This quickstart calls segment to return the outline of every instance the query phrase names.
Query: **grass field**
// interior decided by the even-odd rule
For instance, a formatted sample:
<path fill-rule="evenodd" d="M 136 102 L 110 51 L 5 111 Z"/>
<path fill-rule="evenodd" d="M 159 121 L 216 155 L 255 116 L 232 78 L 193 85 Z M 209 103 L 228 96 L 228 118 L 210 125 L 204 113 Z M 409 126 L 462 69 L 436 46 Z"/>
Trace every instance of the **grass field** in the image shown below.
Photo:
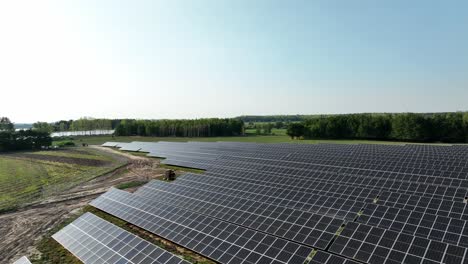
<path fill-rule="evenodd" d="M 31 200 L 32 197 L 36 197 L 40 190 L 41 182 L 47 180 L 47 171 L 45 167 L 30 161 L 10 158 L 0 157 L 0 211 L 3 209 L 7 209 L 15 206 L 20 199 L 24 199 Z"/>
<path fill-rule="evenodd" d="M 122 164 L 118 161 L 109 155 L 104 154 L 95 150 L 82 148 L 73 148 L 64 150 L 52 151 L 20 152 L 4 154 L 0 155 L 0 211 L 13 209 L 23 204 L 47 197 L 114 169 Z"/>
<path fill-rule="evenodd" d="M 72 148 L 68 148 L 63 150 L 66 150 L 64 151 L 44 151 L 34 152 L 34 154 L 50 156 L 55 157 L 66 157 L 80 159 L 89 159 L 107 161 L 112 161 L 113 159 L 108 156 L 105 156 L 92 150 L 81 150 Z"/>
<path fill-rule="evenodd" d="M 289 137 L 285 135 L 253 135 L 248 133 L 246 136 L 228 137 L 206 137 L 194 138 L 172 137 L 149 137 L 133 136 L 129 137 L 127 136 L 123 137 L 101 136 L 93 136 L 75 137 L 73 141 L 78 145 L 85 143 L 92 145 L 99 145 L 109 141 L 126 142 L 138 141 L 151 142 L 163 141 L 180 142 L 194 141 L 209 142 L 223 141 L 240 142 L 270 143 L 300 143 L 305 144 L 328 143 L 353 144 L 358 144 L 362 143 L 369 144 L 409 144 L 406 142 L 378 141 L 372 140 L 293 140 Z"/>

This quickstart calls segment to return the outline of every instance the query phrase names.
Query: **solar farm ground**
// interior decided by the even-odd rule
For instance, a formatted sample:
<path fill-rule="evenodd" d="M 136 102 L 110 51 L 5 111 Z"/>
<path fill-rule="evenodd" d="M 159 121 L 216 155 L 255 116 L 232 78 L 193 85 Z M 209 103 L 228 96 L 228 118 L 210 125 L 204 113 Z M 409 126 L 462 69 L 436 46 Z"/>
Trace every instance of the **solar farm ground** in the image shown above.
<path fill-rule="evenodd" d="M 171 183 L 152 181 L 132 193 L 113 189 L 92 201 L 89 205 L 222 264 L 241 263 L 297 263 L 332 264 L 347 263 L 391 264 L 404 263 L 467 263 L 468 241 L 468 208 L 466 204 L 468 193 L 468 148 L 464 146 L 446 146 L 442 147 L 413 145 L 401 146 L 347 145 L 328 144 L 316 145 L 221 143 L 204 143 L 198 142 L 180 143 L 162 142 L 158 143 L 138 142 L 127 143 L 107 142 L 104 146 L 147 153 L 152 157 L 165 157 L 162 163 L 207 170 L 202 174 L 186 173 Z M 128 260 L 146 257 L 144 250 L 129 251 L 119 246 L 119 242 L 112 242 L 110 246 L 115 254 L 119 254 Z M 70 251 L 78 254 L 84 250 L 80 245 Z M 84 238 L 83 243 L 88 243 L 91 238 Z M 65 246 L 71 241 L 59 242 Z M 109 260 L 107 256 L 99 256 L 104 260 Z"/>
<path fill-rule="evenodd" d="M 195 250 L 175 244 L 170 241 L 174 238 L 161 236 L 149 229 L 144 229 L 137 226 L 139 222 L 124 221 L 122 217 L 113 216 L 105 212 L 106 208 L 106 195 L 101 198 L 101 202 L 93 204 L 98 208 L 86 205 L 91 201 L 107 190 L 111 185 L 132 192 L 138 188 L 135 195 L 125 196 L 125 192 L 121 193 L 115 191 L 109 194 L 109 198 L 114 199 L 112 195 L 119 199 L 123 202 L 135 199 L 135 201 L 144 201 L 148 198 L 164 201 L 164 203 L 151 205 L 155 208 L 166 208 L 168 203 L 180 208 L 185 214 L 199 210 L 203 215 L 212 215 L 216 218 L 212 220 L 230 222 L 233 227 L 246 225 L 245 223 L 241 224 L 238 220 L 233 219 L 229 219 L 221 215 L 217 215 L 215 211 L 205 211 L 203 204 L 214 206 L 212 199 L 216 195 L 217 202 L 224 200 L 232 204 L 228 205 L 233 209 L 238 205 L 252 200 L 261 201 L 265 198 L 272 199 L 285 199 L 272 196 L 259 189 L 254 191 L 253 187 L 267 184 L 274 194 L 281 190 L 276 186 L 285 185 L 301 190 L 307 186 L 296 185 L 292 182 L 281 182 L 287 178 L 280 176 L 282 172 L 277 170 L 277 164 L 281 159 L 277 160 L 280 149 L 266 152 L 259 157 L 267 154 L 267 159 L 258 159 L 259 165 L 264 168 L 262 173 L 257 173 L 254 165 L 258 157 L 252 152 L 248 160 L 238 157 L 226 159 L 221 159 L 217 161 L 206 159 L 209 155 L 205 157 L 203 152 L 209 152 L 212 150 L 200 151 L 202 159 L 191 159 L 191 150 L 179 149 L 175 146 L 171 146 L 166 149 L 156 148 L 157 153 L 160 149 L 162 154 L 170 154 L 170 158 L 163 161 L 165 164 L 159 164 L 159 159 L 145 157 L 147 153 L 142 153 L 134 152 L 130 153 L 109 149 L 104 152 L 102 148 L 74 148 L 71 150 L 56 152 L 41 152 L 13 154 L 4 158 L 18 162 L 23 161 L 28 161 L 33 158 L 36 160 L 39 165 L 54 163 L 69 163 L 72 161 L 79 166 L 83 166 L 88 167 L 92 165 L 96 166 L 116 157 L 120 157 L 122 160 L 129 159 L 133 159 L 133 166 L 138 165 L 143 165 L 154 162 L 155 166 L 151 165 L 139 170 L 137 174 L 148 172 L 154 174 L 154 169 L 159 170 L 159 173 L 163 172 L 164 167 L 169 168 L 178 169 L 177 164 L 184 166 L 192 164 L 199 165 L 203 168 L 207 163 L 215 166 L 202 176 L 206 183 L 203 184 L 197 183 L 201 178 L 196 175 L 201 170 L 190 170 L 183 168 L 189 173 L 176 181 L 174 185 L 165 183 L 158 181 L 147 184 L 145 188 L 140 185 L 147 183 L 139 178 L 132 178 L 128 175 L 134 174 L 135 170 L 127 167 L 117 175 L 104 176 L 96 178 L 96 185 L 89 181 L 79 184 L 80 191 L 87 190 L 97 191 L 91 195 L 87 195 L 56 203 L 52 202 L 45 207 L 37 207 L 15 213 L 16 219 L 27 219 L 34 218 L 38 216 L 42 217 L 42 221 L 38 221 L 38 225 L 45 225 L 45 228 L 36 234 L 32 233 L 26 236 L 26 232 L 18 232 L 12 235 L 20 236 L 25 235 L 25 239 L 30 241 L 36 236 L 42 235 L 42 239 L 35 243 L 34 251 L 15 245 L 19 240 L 12 241 L 10 240 L 0 242 L 0 250 L 2 248 L 2 244 L 12 246 L 3 251 L 0 251 L 0 260 L 6 261 L 13 260 L 13 256 L 17 258 L 19 254 L 29 256 L 33 263 L 81 263 L 67 250 L 51 237 L 52 235 L 85 213 L 91 213 L 152 243 L 162 248 L 167 251 L 182 257 L 192 263 L 214 263 Z M 338 263 L 342 263 L 344 255 L 349 260 L 355 258 L 347 255 L 347 251 L 342 251 L 342 247 L 346 246 L 343 241 L 356 240 L 359 233 L 350 233 L 350 228 L 359 229 L 364 229 L 369 226 L 380 211 L 394 205 L 385 203 L 386 197 L 391 195 L 383 191 L 379 191 L 379 200 L 377 200 L 377 206 L 371 202 L 367 205 L 355 199 L 358 202 L 348 203 L 354 195 L 362 196 L 365 192 L 353 192 L 351 196 L 347 193 L 354 185 L 353 189 L 368 189 L 362 183 L 352 180 L 354 176 L 349 176 L 349 182 L 343 182 L 342 185 L 349 185 L 342 195 L 332 189 L 326 189 L 329 184 L 333 184 L 337 180 L 333 178 L 327 179 L 313 179 L 307 180 L 310 190 L 321 194 L 317 197 L 325 197 L 324 194 L 341 197 L 337 198 L 337 202 L 329 205 L 319 204 L 309 199 L 305 204 L 315 207 L 319 206 L 321 214 L 328 215 L 320 219 L 319 224 L 325 224 L 330 227 L 338 227 L 343 220 L 349 222 L 338 240 L 329 251 L 323 251 L 320 245 L 324 240 L 320 239 L 313 243 L 306 240 L 304 242 L 299 238 L 299 234 L 295 238 L 291 240 L 288 235 L 279 235 L 275 232 L 273 237 L 278 237 L 289 238 L 285 241 L 299 241 L 308 248 L 320 248 L 315 254 L 311 262 L 315 264 L 320 263 L 325 259 L 329 263 L 336 263 L 331 260 L 338 257 Z M 304 152 L 300 155 L 293 150 L 293 156 L 285 155 L 282 162 L 289 163 L 296 159 L 297 162 L 308 163 L 310 159 L 314 159 L 316 164 L 322 163 L 327 167 L 334 167 L 328 162 L 333 161 L 335 162 L 336 158 L 328 159 L 320 158 L 321 154 L 316 158 L 304 156 L 308 152 Z M 102 141 L 114 141 L 127 142 L 142 139 L 138 137 L 115 137 L 117 138 L 99 136 L 86 138 L 88 144 L 96 144 Z M 364 163 L 354 161 L 350 155 L 348 160 L 342 160 L 344 167 L 361 167 Z M 0 214 L 0 226 L 6 226 L 5 230 L 0 229 L 0 233 L 5 232 L 10 228 L 17 223 L 10 223 L 9 227 L 3 224 L 8 222 L 8 215 Z M 246 230 L 249 232 L 256 230 L 263 234 L 274 233 L 270 230 L 259 226 L 249 226 Z M 236 187 L 238 181 L 245 171 L 250 171 L 249 174 L 254 178 L 242 178 L 243 184 Z M 5 163 L 4 170 L 9 170 L 14 171 L 18 164 L 12 163 Z M 23 166 L 23 173 L 30 173 L 38 170 L 36 167 Z M 373 233 L 382 231 L 383 224 L 379 224 L 372 228 Z M 304 210 L 303 206 L 298 204 L 288 204 L 287 207 L 292 206 L 296 211 L 299 207 Z M 329 149 L 322 149 L 331 154 L 336 151 L 332 145 Z M 196 197 L 187 196 L 182 199 L 180 199 L 186 195 L 180 196 L 184 193 L 201 195 Z M 223 211 L 228 209 L 216 204 L 216 210 Z M 162 138 L 144 138 L 148 141 L 156 141 Z M 20 223 L 24 225 L 35 225 L 33 221 Z M 346 196 L 349 201 L 345 204 L 338 201 L 346 201 L 341 196 Z M 382 170 L 387 170 L 396 164 L 390 163 L 384 166 L 391 166 Z M 368 214 L 361 215 L 360 211 L 363 207 Z M 123 175 L 127 175 L 125 180 L 113 181 L 116 179 L 121 179 Z M 408 210 L 400 209 L 399 214 L 407 213 Z M 5 258 L 4 254 L 8 251 L 14 252 Z M 314 167 L 314 170 L 324 170 L 325 167 Z M 220 138 L 206 138 L 207 141 L 211 140 L 216 141 Z M 289 144 L 285 144 L 282 148 L 288 148 L 293 147 Z M 85 140 L 77 138 L 76 142 L 84 142 Z M 455 243 L 451 242 L 452 246 L 462 244 L 459 242 Z M 268 158 L 275 162 L 271 164 L 267 162 Z M 395 175 L 403 173 L 400 168 Z M 388 230 L 389 236 L 396 232 Z M 276 200 L 271 200 L 271 205 L 276 204 Z M 171 138 L 164 138 L 164 141 L 171 141 Z M 250 213 L 251 208 L 245 211 L 245 214 Z M 54 214 L 60 215 L 60 217 L 52 218 Z M 226 145 L 235 149 L 236 145 Z M 179 201 L 185 201 L 186 204 L 179 204 Z M 298 151 L 302 148 L 307 148 L 306 146 L 298 147 Z M 330 183 L 317 185 L 311 183 L 320 183 L 325 183 Z M 409 222 L 413 216 L 411 214 L 407 221 Z M 331 221 L 333 218 L 342 220 L 334 220 L 333 225 Z M 128 148 L 133 148 L 132 144 L 128 144 Z M 84 187 L 90 183 L 91 188 Z M 185 207 L 190 211 L 186 211 L 181 209 Z M 414 180 L 420 181 L 423 178 L 418 178 Z M 102 206 L 104 211 L 97 209 Z M 46 222 L 48 218 L 53 219 L 49 222 Z M 310 170 L 304 167 L 300 170 Z M 365 177 L 375 177 L 370 174 Z M 249 191 L 244 190 L 248 185 Z M 433 195 L 424 193 L 423 196 Z M 240 170 L 233 170 L 237 166 Z M 392 229 L 396 231 L 396 227 L 392 226 Z M 176 139 L 179 141 L 187 141 L 187 139 L 182 140 Z M 266 151 L 270 148 L 265 145 Z M 77 159 L 86 160 L 86 162 L 80 161 Z M 402 164 L 402 169 L 407 165 Z M 346 209 L 342 206 L 350 206 Z M 336 232 L 330 232 L 331 236 Z M 366 201 L 370 198 L 365 196 Z M 358 143 L 356 140 L 350 142 Z M 368 193 L 374 195 L 373 191 Z M 449 217 L 457 218 L 455 215 Z M 348 141 L 341 141 L 342 144 Z M 321 231 L 318 229 L 312 232 Z M 261 138 L 265 136 L 260 136 L 256 138 Z M 95 156 L 95 158 L 90 158 L 90 156 Z M 269 172 L 269 168 L 274 169 Z M 345 172 L 353 174 L 355 172 Z M 266 178 L 262 176 L 270 175 Z M 28 181 L 34 182 L 30 178 Z M 193 190 L 198 190 L 194 194 Z M 188 205 L 193 203 L 193 207 Z M 425 238 L 423 242 L 429 240 Z M 135 147 L 139 148 L 138 143 Z M 395 144 L 391 142 L 384 143 Z M 460 201 L 456 204 L 462 204 Z M 28 230 L 32 232 L 33 228 Z M 413 181 L 412 177 L 409 181 Z M 391 188 L 395 188 L 392 184 Z M 448 193 L 444 193 L 447 197 Z M 434 237 L 435 241 L 439 241 Z M 349 261 L 345 263 L 353 263 Z M 434 244 L 437 242 L 430 242 Z"/>
<path fill-rule="evenodd" d="M 13 203 L 9 203 L 8 210 L 3 210 L 0 215 L 0 263 L 9 263 L 24 255 L 28 256 L 33 263 L 70 263 L 62 260 L 63 254 L 66 250 L 55 247 L 50 243 L 44 243 L 50 236 L 45 235 L 53 228 L 66 219 L 72 219 L 92 200 L 113 186 L 122 189 L 133 189 L 153 178 L 162 177 L 166 169 L 159 168 L 159 160 L 144 158 L 98 147 L 75 147 L 49 152 L 26 152 L 5 154 L 0 156 L 3 184 L 9 183 L 10 187 L 0 192 L 4 197 L 8 196 Z M 35 192 L 33 196 L 22 196 L 14 190 L 28 189 L 24 185 L 36 190 L 50 190 L 50 192 Z M 42 259 L 42 251 L 46 253 Z M 37 249 L 42 245 L 41 250 Z"/>
<path fill-rule="evenodd" d="M 20 152 L 0 155 L 0 212 L 13 209 L 28 203 L 47 198 L 48 197 L 86 181 L 115 169 L 125 164 L 115 156 L 94 149 L 84 148 L 69 149 L 49 151 L 25 152 Z"/>

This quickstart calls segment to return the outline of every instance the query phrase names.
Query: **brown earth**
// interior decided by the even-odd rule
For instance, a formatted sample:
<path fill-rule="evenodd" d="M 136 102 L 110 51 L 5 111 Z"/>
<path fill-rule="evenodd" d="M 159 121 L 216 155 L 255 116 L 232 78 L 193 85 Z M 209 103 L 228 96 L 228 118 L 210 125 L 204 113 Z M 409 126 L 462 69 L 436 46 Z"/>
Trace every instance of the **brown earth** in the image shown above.
<path fill-rule="evenodd" d="M 154 159 L 136 156 L 101 147 L 92 147 L 100 151 L 105 151 L 120 157 L 120 159 L 128 161 L 126 165 L 114 171 L 79 185 L 65 192 L 42 201 L 30 204 L 16 211 L 0 214 L 0 263 L 8 263 L 13 261 L 24 255 L 30 255 L 38 253 L 34 246 L 35 242 L 40 240 L 44 234 L 54 226 L 58 224 L 101 194 L 105 192 L 111 187 L 121 183 L 132 181 L 147 181 L 164 175 L 165 169 L 159 167 L 159 161 Z"/>

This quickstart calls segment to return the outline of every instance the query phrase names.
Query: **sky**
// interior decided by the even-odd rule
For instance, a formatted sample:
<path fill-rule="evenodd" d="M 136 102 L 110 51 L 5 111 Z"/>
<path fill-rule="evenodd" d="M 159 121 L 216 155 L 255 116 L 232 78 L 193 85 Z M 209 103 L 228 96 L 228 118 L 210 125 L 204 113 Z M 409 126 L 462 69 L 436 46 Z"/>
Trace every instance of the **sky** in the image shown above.
<path fill-rule="evenodd" d="M 169 1 L 69 0 L 0 1 L 0 116 L 7 116 L 15 122 L 53 121 L 83 117 L 108 118 L 177 118 L 232 117 L 242 115 L 359 113 L 364 112 L 436 112 L 468 110 L 468 1 L 445 1 L 305 0 L 301 1 L 257 0 L 173 0 Z"/>

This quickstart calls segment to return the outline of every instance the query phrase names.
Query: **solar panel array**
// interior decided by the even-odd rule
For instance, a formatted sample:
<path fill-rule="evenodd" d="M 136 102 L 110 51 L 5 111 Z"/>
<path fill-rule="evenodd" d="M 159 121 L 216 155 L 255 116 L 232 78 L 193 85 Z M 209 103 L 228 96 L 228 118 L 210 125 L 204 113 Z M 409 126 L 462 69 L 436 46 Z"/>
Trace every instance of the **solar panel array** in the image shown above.
<path fill-rule="evenodd" d="M 312 248 L 267 234 L 217 219 L 213 217 L 143 197 L 115 189 L 113 189 L 91 202 L 91 205 L 146 230 L 217 261 L 221 263 L 303 263 L 312 250 Z"/>
<path fill-rule="evenodd" d="M 105 146 L 118 147 L 123 150 L 145 152 L 148 156 L 165 158 L 162 163 L 205 170 L 204 174 L 188 173 L 171 182 L 152 181 L 133 193 L 113 189 L 90 203 L 97 208 L 220 263 L 453 263 L 464 263 L 467 257 L 468 237 L 468 212 L 466 206 L 468 194 L 468 147 L 419 145 L 260 144 L 225 142 L 208 143 L 198 142 L 177 143 L 169 142 L 135 142 L 129 143 L 109 142 Z"/>
<path fill-rule="evenodd" d="M 189 263 L 180 258 L 108 222 L 90 213 L 86 213 L 76 220 L 52 236 L 52 237 L 84 263 L 96 264 L 107 263 L 149 263 L 172 264 L 178 264 Z"/>

